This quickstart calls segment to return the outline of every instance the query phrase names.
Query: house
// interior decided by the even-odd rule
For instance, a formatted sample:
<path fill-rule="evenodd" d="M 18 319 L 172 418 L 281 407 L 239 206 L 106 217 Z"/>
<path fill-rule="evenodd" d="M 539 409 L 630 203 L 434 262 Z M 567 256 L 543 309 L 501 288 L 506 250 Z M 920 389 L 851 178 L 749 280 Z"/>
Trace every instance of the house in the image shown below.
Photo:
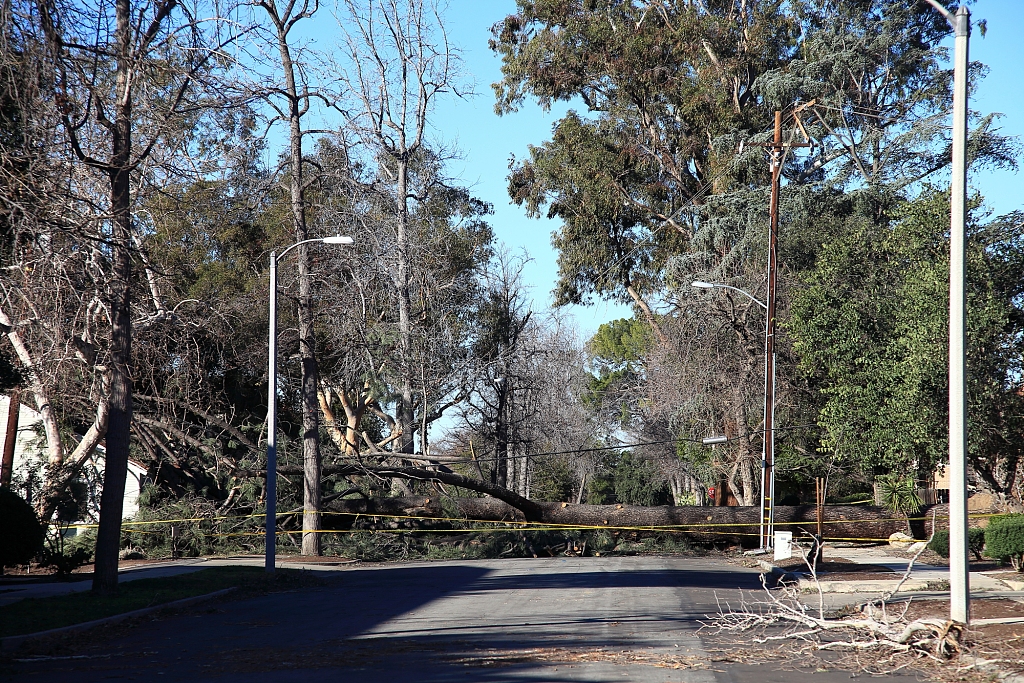
<path fill-rule="evenodd" d="M 31 503 L 41 488 L 47 459 L 40 413 L 22 402 L 16 416 L 11 414 L 11 396 L 0 396 L 0 438 L 4 441 L 2 452 L 4 456 L 0 461 L 0 484 L 6 485 Z M 101 443 L 96 449 L 92 457 L 82 469 L 77 480 L 84 489 L 85 501 L 83 519 L 75 521 L 86 523 L 98 521 L 104 469 L 104 448 Z M 123 504 L 123 518 L 133 518 L 138 510 L 138 497 L 147 475 L 147 469 L 143 464 L 129 460 Z M 13 436 L 13 445 L 9 447 L 7 436 Z"/>

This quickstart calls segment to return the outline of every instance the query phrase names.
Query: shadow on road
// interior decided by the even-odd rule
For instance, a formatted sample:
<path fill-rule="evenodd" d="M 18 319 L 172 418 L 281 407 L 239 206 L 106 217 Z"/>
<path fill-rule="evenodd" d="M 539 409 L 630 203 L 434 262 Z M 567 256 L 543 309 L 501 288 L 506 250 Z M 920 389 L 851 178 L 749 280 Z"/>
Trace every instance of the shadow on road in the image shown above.
<path fill-rule="evenodd" d="M 615 652 L 638 647 L 675 647 L 682 657 L 696 641 L 697 620 L 714 608 L 716 591 L 736 595 L 735 589 L 757 589 L 757 574 L 697 560 L 684 568 L 663 568 L 625 558 L 607 564 L 603 560 L 538 560 L 501 565 L 496 563 L 401 566 L 340 572 L 323 588 L 217 603 L 192 613 L 98 631 L 54 644 L 46 655 L 71 658 L 3 664 L 0 677 L 37 682 L 121 680 L 286 682 L 316 680 L 384 681 L 388 683 L 442 681 L 504 681 L 619 680 L 630 662 L 617 661 Z M 680 681 L 679 670 L 640 666 L 647 678 L 632 676 L 625 680 Z"/>

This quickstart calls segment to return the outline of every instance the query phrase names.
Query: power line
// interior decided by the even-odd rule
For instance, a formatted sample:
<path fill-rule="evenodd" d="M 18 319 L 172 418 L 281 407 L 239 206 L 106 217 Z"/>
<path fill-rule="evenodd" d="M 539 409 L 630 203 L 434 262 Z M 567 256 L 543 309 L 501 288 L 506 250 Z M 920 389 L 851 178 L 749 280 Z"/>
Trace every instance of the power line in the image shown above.
<path fill-rule="evenodd" d="M 704 445 L 703 439 L 685 437 L 671 439 L 574 449 L 533 453 L 511 454 L 504 457 L 508 459 L 520 459 L 616 450 L 624 450 L 646 446 L 672 444 L 683 442 Z M 440 465 L 455 465 L 493 462 L 497 460 L 497 456 L 474 458 L 453 459 L 419 454 L 407 454 L 386 452 L 379 454 L 367 454 L 402 458 L 403 455 L 413 460 L 435 461 Z M 764 429 L 748 432 L 746 436 L 739 436 L 729 437 L 720 443 L 725 443 L 745 440 L 751 436 L 764 433 Z M 813 423 L 799 425 L 793 425 L 786 427 L 775 427 L 775 432 L 820 427 Z M 358 456 L 343 456 L 339 459 L 351 460 L 362 459 Z"/>

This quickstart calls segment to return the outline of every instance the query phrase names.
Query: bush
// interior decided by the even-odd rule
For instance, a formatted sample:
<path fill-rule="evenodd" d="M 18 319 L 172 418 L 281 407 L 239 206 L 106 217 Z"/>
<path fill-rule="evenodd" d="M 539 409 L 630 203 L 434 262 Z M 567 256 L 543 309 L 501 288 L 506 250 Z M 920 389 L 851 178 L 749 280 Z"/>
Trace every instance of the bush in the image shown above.
<path fill-rule="evenodd" d="M 985 532 L 986 544 L 986 554 L 991 557 L 1010 562 L 1014 569 L 1019 572 L 1024 571 L 1024 514 L 1009 514 L 992 518 Z"/>
<path fill-rule="evenodd" d="M 44 529 L 38 520 L 34 511 L 27 502 L 7 488 L 0 488 L 0 561 L 0 568 L 5 566 L 28 563 L 42 548 L 44 540 Z"/>
<path fill-rule="evenodd" d="M 973 553 L 976 559 L 980 560 L 981 556 L 986 540 L 986 533 L 984 529 L 972 527 L 968 529 L 968 546 L 971 553 Z M 945 530 L 936 531 L 933 538 L 927 547 L 944 558 L 948 558 L 950 553 L 949 546 L 949 532 Z"/>
<path fill-rule="evenodd" d="M 660 478 L 656 468 L 651 462 L 624 450 L 614 472 L 614 491 L 617 502 L 626 505 L 650 506 L 671 504 L 671 492 L 666 482 Z"/>
<path fill-rule="evenodd" d="M 66 579 L 78 568 L 92 562 L 95 544 L 94 534 L 90 539 L 80 539 L 76 536 L 67 538 L 67 526 L 60 526 L 52 528 L 40 555 L 40 566 L 52 568 L 59 578 Z"/>

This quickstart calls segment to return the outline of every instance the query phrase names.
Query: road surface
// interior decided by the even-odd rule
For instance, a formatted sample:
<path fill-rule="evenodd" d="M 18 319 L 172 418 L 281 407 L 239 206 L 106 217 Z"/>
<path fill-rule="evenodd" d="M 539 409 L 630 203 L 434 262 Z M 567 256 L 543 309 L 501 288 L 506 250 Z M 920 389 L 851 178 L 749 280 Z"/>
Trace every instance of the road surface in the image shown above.
<path fill-rule="evenodd" d="M 850 680 L 849 673 L 794 673 L 774 664 L 758 666 L 715 662 L 707 653 L 717 647 L 698 631 L 701 619 L 717 610 L 717 601 L 738 601 L 741 590 L 758 590 L 758 572 L 712 560 L 675 557 L 618 557 L 434 562 L 348 569 L 327 574 L 327 586 L 242 600 L 227 599 L 197 607 L 193 611 L 121 627 L 106 635 L 77 634 L 75 648 L 53 654 L 69 658 L 8 662 L 0 667 L 0 677 L 25 683 L 120 681 L 279 683 L 333 681 L 376 683 L 634 681 L 653 683 L 778 683 L 812 679 L 824 683 Z"/>

